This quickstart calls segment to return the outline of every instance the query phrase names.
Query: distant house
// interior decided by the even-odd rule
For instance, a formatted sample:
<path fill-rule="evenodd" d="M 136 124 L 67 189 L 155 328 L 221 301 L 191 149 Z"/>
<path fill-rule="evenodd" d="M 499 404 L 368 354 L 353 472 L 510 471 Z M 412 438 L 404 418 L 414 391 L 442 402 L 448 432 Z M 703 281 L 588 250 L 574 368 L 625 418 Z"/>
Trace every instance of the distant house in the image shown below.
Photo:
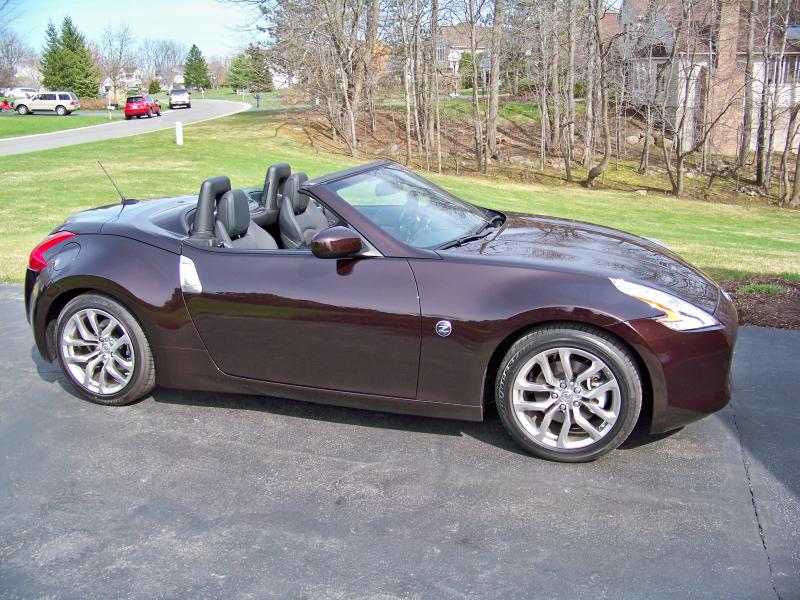
<path fill-rule="evenodd" d="M 116 79 L 116 90 L 114 90 L 115 82 L 110 76 L 105 78 L 101 84 L 101 95 L 109 96 L 115 92 L 119 93 L 123 93 L 129 90 L 137 90 L 141 89 L 143 82 L 142 72 L 136 67 L 130 66 L 121 68 Z"/>
<path fill-rule="evenodd" d="M 455 84 L 460 78 L 459 65 L 463 54 L 472 52 L 471 37 L 470 32 L 471 28 L 469 23 L 463 22 L 453 25 L 441 27 L 436 41 L 436 60 L 437 68 L 444 73 L 450 75 Z M 491 52 L 491 28 L 481 26 L 477 26 L 475 33 L 475 51 L 477 55 L 483 55 L 479 67 L 483 84 L 487 84 L 489 69 L 489 59 Z"/>
<path fill-rule="evenodd" d="M 695 12 L 698 23 L 708 23 L 704 32 L 707 50 L 696 51 L 691 55 L 681 50 L 680 40 L 675 40 L 673 32 L 679 6 L 675 3 L 666 4 L 666 10 L 654 11 L 652 2 L 647 0 L 623 0 L 620 11 L 607 21 L 612 30 L 608 35 L 619 33 L 619 42 L 625 64 L 633 101 L 643 106 L 649 102 L 666 106 L 669 122 L 676 123 L 683 117 L 686 125 L 683 131 L 684 142 L 692 143 L 702 134 L 704 123 L 718 120 L 711 137 L 712 152 L 732 155 L 737 152 L 743 123 L 748 2 L 744 0 L 729 0 L 720 4 L 719 14 L 710 13 L 714 4 L 701 1 L 697 3 Z M 756 32 L 757 43 L 752 84 L 754 101 L 751 149 L 755 147 L 761 94 L 764 84 L 777 93 L 778 119 L 775 140 L 776 148 L 782 148 L 786 140 L 789 109 L 800 101 L 800 23 L 795 25 L 790 22 L 782 65 L 766 74 L 763 52 L 764 31 Z M 675 61 L 670 69 L 663 68 L 677 42 Z M 708 89 L 711 70 L 715 73 L 715 87 Z"/>

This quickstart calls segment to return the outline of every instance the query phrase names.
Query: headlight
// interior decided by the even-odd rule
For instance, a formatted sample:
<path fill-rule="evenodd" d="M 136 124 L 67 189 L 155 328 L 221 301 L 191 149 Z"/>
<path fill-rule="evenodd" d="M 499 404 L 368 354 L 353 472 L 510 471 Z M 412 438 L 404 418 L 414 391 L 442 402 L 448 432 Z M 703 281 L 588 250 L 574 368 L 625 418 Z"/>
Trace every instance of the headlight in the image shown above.
<path fill-rule="evenodd" d="M 656 309 L 662 311 L 664 315 L 654 319 L 673 330 L 682 331 L 690 331 L 719 325 L 719 321 L 703 310 L 670 294 L 651 288 L 619 279 L 609 278 L 614 286 L 621 292 L 644 302 Z"/>

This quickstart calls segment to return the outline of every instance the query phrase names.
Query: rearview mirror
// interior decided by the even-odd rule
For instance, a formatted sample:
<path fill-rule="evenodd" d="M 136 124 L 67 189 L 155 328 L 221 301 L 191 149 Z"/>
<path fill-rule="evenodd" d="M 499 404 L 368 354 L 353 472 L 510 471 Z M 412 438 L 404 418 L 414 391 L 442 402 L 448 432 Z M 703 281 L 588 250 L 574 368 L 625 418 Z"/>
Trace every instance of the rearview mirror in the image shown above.
<path fill-rule="evenodd" d="M 317 257 L 322 258 L 345 258 L 354 256 L 363 250 L 363 245 L 361 237 L 355 231 L 343 226 L 335 226 L 318 232 L 312 239 L 311 244 L 312 253 Z"/>

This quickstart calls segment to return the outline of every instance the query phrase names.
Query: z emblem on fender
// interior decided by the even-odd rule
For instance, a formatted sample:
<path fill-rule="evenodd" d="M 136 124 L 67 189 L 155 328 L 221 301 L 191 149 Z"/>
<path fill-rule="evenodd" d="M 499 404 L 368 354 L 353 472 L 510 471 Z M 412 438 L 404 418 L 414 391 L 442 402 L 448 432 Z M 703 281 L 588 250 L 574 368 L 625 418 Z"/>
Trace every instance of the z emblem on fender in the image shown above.
<path fill-rule="evenodd" d="M 442 337 L 446 337 L 450 335 L 452 331 L 452 326 L 450 322 L 446 320 L 439 320 L 435 326 L 435 330 L 438 335 Z"/>

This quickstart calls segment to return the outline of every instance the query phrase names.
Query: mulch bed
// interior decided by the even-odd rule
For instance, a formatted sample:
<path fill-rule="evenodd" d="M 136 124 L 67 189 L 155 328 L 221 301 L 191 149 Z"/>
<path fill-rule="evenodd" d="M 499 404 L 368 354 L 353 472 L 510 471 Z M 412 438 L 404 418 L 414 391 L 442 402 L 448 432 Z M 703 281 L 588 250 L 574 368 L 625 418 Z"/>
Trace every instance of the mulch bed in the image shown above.
<path fill-rule="evenodd" d="M 732 280 L 724 283 L 723 287 L 733 297 L 739 316 L 740 325 L 750 325 L 777 328 L 800 330 L 800 281 L 795 281 L 778 278 L 765 277 L 740 280 Z M 739 291 L 746 284 L 772 284 L 780 286 L 787 291 L 776 294 L 756 293 L 743 293 Z"/>

